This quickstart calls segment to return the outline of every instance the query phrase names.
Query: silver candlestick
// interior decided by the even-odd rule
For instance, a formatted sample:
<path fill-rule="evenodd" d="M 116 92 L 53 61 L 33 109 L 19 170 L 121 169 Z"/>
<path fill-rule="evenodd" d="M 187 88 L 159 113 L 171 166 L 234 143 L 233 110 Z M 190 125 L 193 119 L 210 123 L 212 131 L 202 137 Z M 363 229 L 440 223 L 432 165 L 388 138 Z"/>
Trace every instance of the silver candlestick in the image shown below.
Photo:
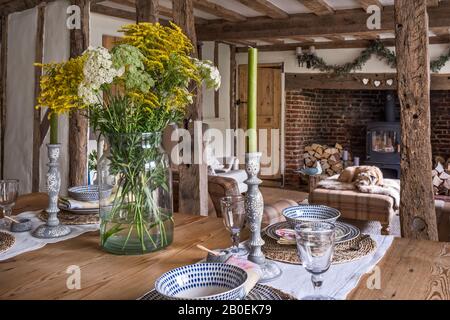
<path fill-rule="evenodd" d="M 47 181 L 49 200 L 49 205 L 47 209 L 48 216 L 47 223 L 39 226 L 33 233 L 34 237 L 46 239 L 62 237 L 68 235 L 71 231 L 70 227 L 63 225 L 61 225 L 57 216 L 58 212 L 60 211 L 58 207 L 58 198 L 60 189 L 61 181 L 58 162 L 60 154 L 60 144 L 47 144 L 49 161 L 48 165 L 49 169 L 47 175 Z"/>
<path fill-rule="evenodd" d="M 245 157 L 246 159 L 246 170 L 248 178 L 245 182 L 248 186 L 248 190 L 245 197 L 245 207 L 247 219 L 250 227 L 251 234 L 250 243 L 249 241 L 250 252 L 248 256 L 248 260 L 259 265 L 262 271 L 260 282 L 266 282 L 274 279 L 280 276 L 282 272 L 280 268 L 272 261 L 267 261 L 261 249 L 265 242 L 261 237 L 261 224 L 262 220 L 264 203 L 262 195 L 258 186 L 263 182 L 257 177 L 260 170 L 260 163 L 261 153 L 256 152 L 254 153 L 247 153 Z"/>

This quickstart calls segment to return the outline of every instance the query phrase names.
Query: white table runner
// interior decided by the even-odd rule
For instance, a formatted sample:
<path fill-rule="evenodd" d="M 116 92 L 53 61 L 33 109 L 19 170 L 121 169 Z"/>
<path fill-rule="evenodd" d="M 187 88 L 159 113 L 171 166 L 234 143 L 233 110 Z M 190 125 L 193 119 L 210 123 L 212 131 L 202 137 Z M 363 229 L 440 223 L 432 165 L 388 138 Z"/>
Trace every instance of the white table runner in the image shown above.
<path fill-rule="evenodd" d="M 330 268 L 324 275 L 324 280 L 321 291 L 322 295 L 330 296 L 336 299 L 346 299 L 347 295 L 358 285 L 359 281 L 363 275 L 373 270 L 376 265 L 383 257 L 393 242 L 394 236 L 370 235 L 377 243 L 377 248 L 375 252 L 361 259 L 351 262 L 333 265 Z M 270 282 L 264 283 L 300 299 L 306 296 L 314 293 L 311 281 L 311 275 L 302 266 L 277 262 L 283 273 L 281 277 Z"/>
<path fill-rule="evenodd" d="M 69 226 L 72 231 L 70 234 L 64 237 L 53 239 L 41 239 L 33 237 L 30 232 L 12 233 L 15 238 L 15 242 L 13 246 L 5 251 L 0 253 L 0 261 L 9 259 L 23 253 L 39 249 L 50 243 L 54 243 L 70 239 L 78 236 L 84 233 L 99 230 L 99 224 L 93 224 L 91 225 L 79 225 Z M 42 211 L 27 211 L 15 216 L 15 218 L 27 218 L 31 220 L 33 225 L 32 227 L 32 231 L 36 229 L 40 225 L 44 223 L 36 215 Z M 0 228 L 1 231 L 8 231 Z"/>

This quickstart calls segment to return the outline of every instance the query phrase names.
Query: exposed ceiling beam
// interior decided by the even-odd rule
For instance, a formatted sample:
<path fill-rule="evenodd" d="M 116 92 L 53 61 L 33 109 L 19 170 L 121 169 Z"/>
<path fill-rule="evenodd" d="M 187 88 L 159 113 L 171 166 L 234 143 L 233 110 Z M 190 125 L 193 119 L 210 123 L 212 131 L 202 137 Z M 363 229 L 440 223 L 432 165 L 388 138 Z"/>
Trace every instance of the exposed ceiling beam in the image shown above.
<path fill-rule="evenodd" d="M 118 18 L 126 19 L 130 20 L 135 21 L 136 17 L 136 13 L 134 12 L 129 11 L 121 9 L 109 7 L 101 4 L 94 4 L 92 5 L 91 6 L 91 12 L 110 16 Z"/>
<path fill-rule="evenodd" d="M 258 12 L 270 17 L 274 19 L 284 19 L 289 17 L 288 13 L 287 13 L 275 5 L 270 2 L 266 0 L 237 0 L 237 1 L 250 8 Z"/>
<path fill-rule="evenodd" d="M 386 6 L 381 13 L 381 28 L 376 30 L 371 30 L 367 29 L 367 13 L 359 9 L 341 10 L 332 15 L 322 16 L 317 16 L 309 14 L 295 14 L 284 20 L 281 24 L 280 21 L 262 17 L 252 18 L 242 22 L 237 23 L 227 22 L 212 22 L 199 30 L 198 35 L 200 40 L 205 41 L 211 40 L 244 39 L 275 38 L 291 38 L 295 36 L 308 37 L 334 36 L 354 34 L 354 33 L 365 34 L 393 33 L 395 24 L 393 6 Z M 450 27 L 450 4 L 447 2 L 441 2 L 439 7 L 430 7 L 428 10 L 430 29 L 446 27 Z"/>
<path fill-rule="evenodd" d="M 378 6 L 381 10 L 383 7 L 379 0 L 358 0 L 358 2 L 360 5 L 364 10 L 365 11 L 367 11 L 368 7 L 372 5 Z"/>
<path fill-rule="evenodd" d="M 371 40 L 340 40 L 342 41 L 330 42 L 321 42 L 307 41 L 300 43 L 290 43 L 271 45 L 267 45 L 257 46 L 258 50 L 262 52 L 279 51 L 294 51 L 298 47 L 302 47 L 306 48 L 313 45 L 317 49 L 332 49 L 355 48 L 367 48 L 371 44 Z M 437 37 L 430 37 L 430 44 L 437 44 L 450 43 L 450 39 L 448 36 L 444 36 L 440 37 L 436 36 Z M 385 40 L 380 40 L 385 46 L 390 47 L 395 47 L 395 39 L 383 39 Z M 246 49 L 238 47 L 236 52 L 246 52 Z"/>
<path fill-rule="evenodd" d="M 257 40 L 265 42 L 272 44 L 284 44 L 284 40 L 273 38 L 262 38 L 258 39 L 255 40 Z"/>
<path fill-rule="evenodd" d="M 234 22 L 247 20 L 247 18 L 239 13 L 228 9 L 224 7 L 206 0 L 193 0 L 194 8 L 216 16 L 224 19 L 228 21 L 232 21 Z"/>
<path fill-rule="evenodd" d="M 257 47 L 257 43 L 255 42 L 250 41 L 246 40 L 240 40 L 230 39 L 229 42 L 234 44 L 243 45 L 247 47 L 249 46 L 252 47 Z"/>
<path fill-rule="evenodd" d="M 326 15 L 333 14 L 334 12 L 333 8 L 328 5 L 324 0 L 297 0 L 307 8 L 317 15 Z"/>
<path fill-rule="evenodd" d="M 1 3 L 0 8 L 0 15 L 7 15 L 14 12 L 17 12 L 25 10 L 32 8 L 36 6 L 42 2 L 45 2 L 42 0 L 25 0 L 27 1 L 21 0 L 8 0 L 6 1 Z M 55 1 L 56 0 L 46 0 L 47 3 Z"/>

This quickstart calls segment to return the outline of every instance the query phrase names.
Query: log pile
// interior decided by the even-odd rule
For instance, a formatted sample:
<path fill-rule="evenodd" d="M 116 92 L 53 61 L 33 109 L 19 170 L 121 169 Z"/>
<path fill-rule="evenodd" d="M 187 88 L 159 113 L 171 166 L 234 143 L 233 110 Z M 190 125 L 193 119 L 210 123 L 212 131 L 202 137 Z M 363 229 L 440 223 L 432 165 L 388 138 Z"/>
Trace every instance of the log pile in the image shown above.
<path fill-rule="evenodd" d="M 450 195 L 450 165 L 448 160 L 445 168 L 441 162 L 437 162 L 436 166 L 432 171 L 433 184 L 433 188 L 435 195 Z"/>
<path fill-rule="evenodd" d="M 344 168 L 344 163 L 342 159 L 343 153 L 343 147 L 338 142 L 332 147 L 325 145 L 315 143 L 305 147 L 303 157 L 305 167 L 315 167 L 316 162 L 319 161 L 321 165 L 324 174 L 330 176 L 341 173 Z"/>

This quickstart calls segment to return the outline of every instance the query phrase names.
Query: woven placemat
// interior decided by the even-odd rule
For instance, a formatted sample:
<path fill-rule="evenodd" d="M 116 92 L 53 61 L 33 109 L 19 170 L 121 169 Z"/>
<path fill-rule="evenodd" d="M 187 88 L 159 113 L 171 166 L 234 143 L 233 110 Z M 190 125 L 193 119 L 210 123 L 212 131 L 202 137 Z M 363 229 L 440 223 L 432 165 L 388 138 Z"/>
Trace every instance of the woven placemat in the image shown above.
<path fill-rule="evenodd" d="M 64 211 L 60 211 L 58 214 L 58 218 L 62 224 L 67 225 L 79 225 L 94 224 L 98 224 L 99 222 L 99 216 L 98 214 L 86 215 L 79 215 L 69 212 Z M 43 221 L 47 221 L 48 216 L 47 212 L 43 211 L 43 212 L 39 213 L 38 217 Z"/>
<path fill-rule="evenodd" d="M 334 254 L 332 264 L 346 263 L 360 259 L 374 252 L 377 247 L 377 243 L 369 236 L 363 235 L 350 241 L 336 245 Z M 266 257 L 272 260 L 293 264 L 302 264 L 298 256 L 297 247 L 294 245 L 281 245 L 277 243 L 277 241 L 264 234 L 262 237 L 266 244 L 261 248 Z"/>
<path fill-rule="evenodd" d="M 260 284 L 256 284 L 256 285 L 250 292 L 245 299 L 248 300 L 298 300 L 297 298 L 280 290 L 267 285 Z M 164 297 L 159 294 L 155 289 L 153 289 L 137 300 L 164 300 Z"/>
<path fill-rule="evenodd" d="M 0 253 L 1 253 L 9 249 L 13 246 L 15 242 L 15 238 L 14 235 L 11 234 L 6 232 L 0 232 Z"/>

